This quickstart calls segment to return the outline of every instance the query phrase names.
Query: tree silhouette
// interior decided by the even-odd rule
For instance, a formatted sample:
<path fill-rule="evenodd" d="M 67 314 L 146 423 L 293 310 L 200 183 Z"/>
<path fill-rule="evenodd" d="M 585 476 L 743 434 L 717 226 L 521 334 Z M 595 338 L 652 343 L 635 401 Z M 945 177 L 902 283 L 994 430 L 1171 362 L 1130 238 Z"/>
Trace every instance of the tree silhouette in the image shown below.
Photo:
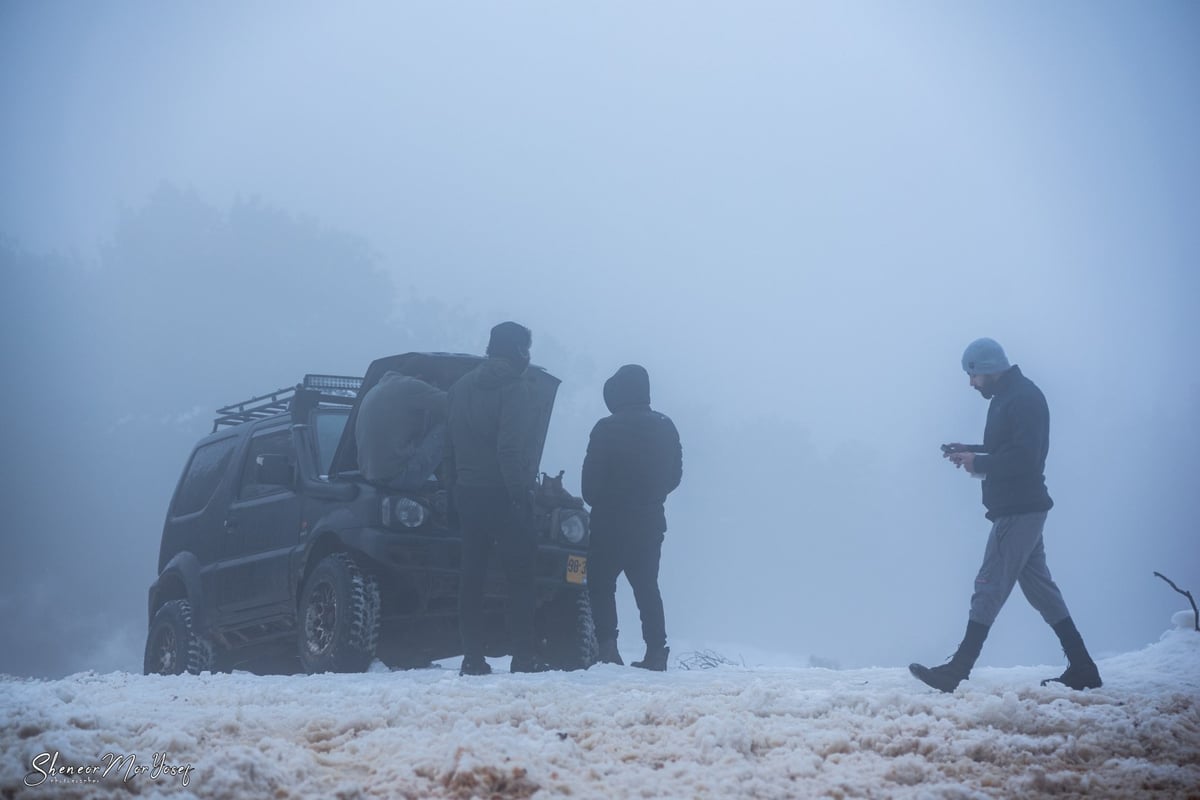
<path fill-rule="evenodd" d="M 214 408 L 296 382 L 306 372 L 361 373 L 372 358 L 427 347 L 475 324 L 454 308 L 410 295 L 398 304 L 394 286 L 365 241 L 255 201 L 238 201 L 227 212 L 213 207 L 192 192 L 164 185 L 142 206 L 125 214 L 94 268 L 70 257 L 29 254 L 10 242 L 0 242 L 0 262 L 8 289 L 0 302 L 7 388 L 0 408 L 10 422 L 3 478 L 9 503 L 5 559 L 0 560 L 0 673 L 56 675 L 83 669 L 138 668 L 146 625 L 146 592 L 155 575 L 163 515 L 192 444 L 210 429 Z M 487 336 L 473 329 L 461 342 Z"/>

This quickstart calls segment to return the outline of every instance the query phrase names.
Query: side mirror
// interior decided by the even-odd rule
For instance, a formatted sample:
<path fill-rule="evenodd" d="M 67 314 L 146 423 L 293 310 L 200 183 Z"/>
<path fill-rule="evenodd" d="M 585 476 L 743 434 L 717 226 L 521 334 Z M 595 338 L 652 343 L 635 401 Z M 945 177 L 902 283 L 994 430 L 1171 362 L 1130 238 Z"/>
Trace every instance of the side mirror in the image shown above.
<path fill-rule="evenodd" d="M 268 453 L 256 456 L 256 483 L 262 485 L 293 486 L 293 468 L 289 457 L 283 454 Z"/>

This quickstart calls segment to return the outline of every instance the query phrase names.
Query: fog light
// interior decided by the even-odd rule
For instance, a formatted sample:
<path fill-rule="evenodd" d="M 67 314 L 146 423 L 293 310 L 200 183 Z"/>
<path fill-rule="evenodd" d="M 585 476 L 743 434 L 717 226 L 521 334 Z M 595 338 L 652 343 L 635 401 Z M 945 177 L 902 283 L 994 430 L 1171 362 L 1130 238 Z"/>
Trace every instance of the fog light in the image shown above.
<path fill-rule="evenodd" d="M 409 497 L 396 497 L 388 496 L 383 499 L 383 521 L 385 525 L 392 527 L 399 525 L 408 528 L 417 528 L 424 524 L 429 515 L 429 511 L 424 505 Z"/>
<path fill-rule="evenodd" d="M 582 542 L 587 532 L 587 526 L 581 514 L 565 514 L 560 517 L 559 528 L 559 532 L 563 539 L 572 544 L 578 544 Z"/>

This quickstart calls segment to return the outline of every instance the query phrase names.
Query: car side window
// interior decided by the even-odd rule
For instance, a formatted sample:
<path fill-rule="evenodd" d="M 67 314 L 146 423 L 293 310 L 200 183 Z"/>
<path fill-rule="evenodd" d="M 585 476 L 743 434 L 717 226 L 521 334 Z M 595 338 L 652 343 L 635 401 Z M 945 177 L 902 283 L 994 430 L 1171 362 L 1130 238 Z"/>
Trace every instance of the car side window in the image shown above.
<path fill-rule="evenodd" d="M 290 491 L 292 486 L 269 482 L 262 482 L 264 477 L 262 469 L 266 456 L 276 456 L 284 458 L 293 469 L 296 463 L 291 432 L 286 429 L 253 438 L 250 442 L 242 469 L 238 500 L 247 500 L 279 492 Z"/>
<path fill-rule="evenodd" d="M 319 410 L 314 415 L 314 426 L 317 434 L 318 460 L 322 476 L 328 475 L 334 454 L 346 426 L 349 415 L 348 410 Z"/>
<path fill-rule="evenodd" d="M 183 516 L 200 511 L 207 505 L 231 461 L 237 442 L 237 437 L 231 437 L 201 446 L 193 454 L 174 500 L 173 509 L 173 516 Z"/>

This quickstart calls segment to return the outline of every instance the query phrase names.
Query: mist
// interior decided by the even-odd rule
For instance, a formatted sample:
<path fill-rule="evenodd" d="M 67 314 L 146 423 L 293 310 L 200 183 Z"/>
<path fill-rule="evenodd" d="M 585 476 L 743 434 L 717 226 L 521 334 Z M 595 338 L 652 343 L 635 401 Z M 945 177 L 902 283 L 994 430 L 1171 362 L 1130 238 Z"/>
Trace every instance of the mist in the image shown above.
<path fill-rule="evenodd" d="M 812 656 L 846 667 L 940 660 L 959 642 L 987 532 L 977 484 L 940 459 L 940 442 L 981 440 L 987 404 L 969 387 L 958 360 L 968 341 L 990 335 L 1046 394 L 1051 411 L 1047 561 L 1090 648 L 1098 656 L 1153 642 L 1184 600 L 1151 575 L 1155 569 L 1200 592 L 1194 453 L 1200 451 L 1197 300 L 1200 296 L 1200 8 L 1181 3 L 844 4 L 458 5 L 113 2 L 83 6 L 51 2 L 0 6 L 0 98 L 6 120 L 0 146 L 0 328 L 4 336 L 4 558 L 0 560 L 0 673 L 54 677 L 83 670 L 140 670 L 149 589 L 168 501 L 193 443 L 210 429 L 214 408 L 295 383 L 306 371 L 360 375 L 373 358 L 415 350 L 482 352 L 492 323 L 513 318 L 534 330 L 533 360 L 563 380 L 542 464 L 576 492 L 589 429 L 605 412 L 601 384 L 624 362 L 649 369 L 653 406 L 674 418 L 684 446 L 684 482 L 669 500 L 661 580 L 671 641 Z M 996 622 L 980 664 L 1058 663 L 1056 637 L 1016 591 Z M 637 629 L 637 612 L 624 581 L 618 603 L 624 636 Z"/>

